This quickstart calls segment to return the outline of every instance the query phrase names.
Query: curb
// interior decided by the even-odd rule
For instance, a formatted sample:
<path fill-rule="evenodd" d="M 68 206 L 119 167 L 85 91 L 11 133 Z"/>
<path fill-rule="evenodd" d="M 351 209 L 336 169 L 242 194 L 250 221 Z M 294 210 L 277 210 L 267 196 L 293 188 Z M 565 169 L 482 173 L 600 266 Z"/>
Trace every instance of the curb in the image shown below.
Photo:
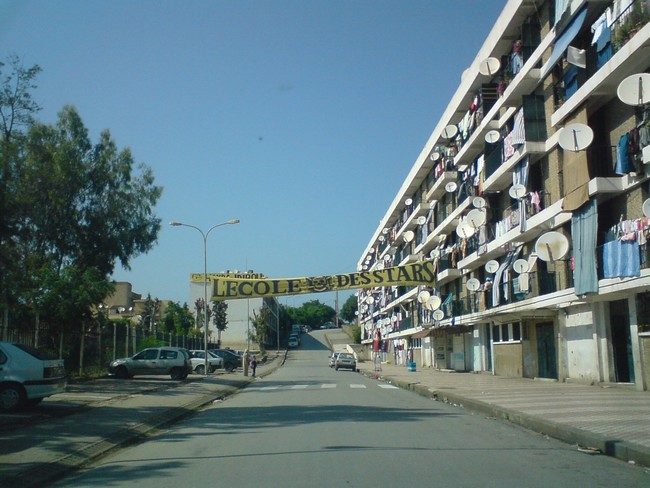
<path fill-rule="evenodd" d="M 614 439 L 608 439 L 599 434 L 568 426 L 563 426 L 553 422 L 503 407 L 468 398 L 443 390 L 433 389 L 416 382 L 408 382 L 399 380 L 370 371 L 362 371 L 363 375 L 379 381 L 388 382 L 398 387 L 415 393 L 423 397 L 465 408 L 471 411 L 507 421 L 524 428 L 553 438 L 569 444 L 598 450 L 602 454 L 616 458 L 623 461 L 650 468 L 650 452 L 628 442 Z"/>

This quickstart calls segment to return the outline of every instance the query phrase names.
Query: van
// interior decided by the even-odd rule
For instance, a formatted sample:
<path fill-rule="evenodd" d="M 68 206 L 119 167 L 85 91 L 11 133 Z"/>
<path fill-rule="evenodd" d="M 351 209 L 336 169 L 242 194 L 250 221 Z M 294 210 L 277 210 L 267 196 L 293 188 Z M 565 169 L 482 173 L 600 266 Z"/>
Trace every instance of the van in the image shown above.
<path fill-rule="evenodd" d="M 32 406 L 38 404 L 43 398 L 66 391 L 66 374 L 63 360 L 55 358 L 46 352 L 21 344 L 0 341 L 0 411 L 10 411 L 25 406 Z"/>

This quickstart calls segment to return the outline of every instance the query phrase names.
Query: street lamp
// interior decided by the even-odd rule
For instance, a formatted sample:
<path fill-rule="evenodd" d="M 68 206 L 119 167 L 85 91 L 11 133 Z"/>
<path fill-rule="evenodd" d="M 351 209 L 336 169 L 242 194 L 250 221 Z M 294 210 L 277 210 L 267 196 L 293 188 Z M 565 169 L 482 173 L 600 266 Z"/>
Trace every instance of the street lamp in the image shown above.
<path fill-rule="evenodd" d="M 204 310 L 205 314 L 204 329 L 204 349 L 205 359 L 204 357 L 205 365 L 204 373 L 207 377 L 209 371 L 208 350 L 208 287 L 207 264 L 207 240 L 208 236 L 212 230 L 220 226 L 236 224 L 241 221 L 238 219 L 234 219 L 212 226 L 207 232 L 203 232 L 200 228 L 192 225 L 176 221 L 170 221 L 170 226 L 183 226 L 193 228 L 200 232 L 203 238 L 204 248 Z"/>

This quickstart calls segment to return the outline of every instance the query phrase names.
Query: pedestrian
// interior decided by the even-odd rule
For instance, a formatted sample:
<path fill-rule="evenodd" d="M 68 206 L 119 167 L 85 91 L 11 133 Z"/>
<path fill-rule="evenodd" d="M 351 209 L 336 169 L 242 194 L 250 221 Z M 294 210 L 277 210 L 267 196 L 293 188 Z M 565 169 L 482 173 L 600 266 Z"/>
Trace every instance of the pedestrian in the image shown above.
<path fill-rule="evenodd" d="M 253 356 L 250 362 L 250 367 L 252 371 L 252 376 L 255 377 L 257 364 L 256 356 Z"/>

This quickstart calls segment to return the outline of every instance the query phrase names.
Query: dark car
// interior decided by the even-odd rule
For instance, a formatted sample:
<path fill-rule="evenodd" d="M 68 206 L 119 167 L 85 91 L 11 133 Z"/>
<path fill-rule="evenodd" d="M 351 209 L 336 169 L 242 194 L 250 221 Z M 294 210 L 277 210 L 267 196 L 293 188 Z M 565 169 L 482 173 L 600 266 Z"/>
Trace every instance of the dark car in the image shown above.
<path fill-rule="evenodd" d="M 230 372 L 234 370 L 239 367 L 243 366 L 243 358 L 231 350 L 223 349 L 211 349 L 210 352 L 222 358 L 223 360 L 223 366 L 226 371 Z"/>

